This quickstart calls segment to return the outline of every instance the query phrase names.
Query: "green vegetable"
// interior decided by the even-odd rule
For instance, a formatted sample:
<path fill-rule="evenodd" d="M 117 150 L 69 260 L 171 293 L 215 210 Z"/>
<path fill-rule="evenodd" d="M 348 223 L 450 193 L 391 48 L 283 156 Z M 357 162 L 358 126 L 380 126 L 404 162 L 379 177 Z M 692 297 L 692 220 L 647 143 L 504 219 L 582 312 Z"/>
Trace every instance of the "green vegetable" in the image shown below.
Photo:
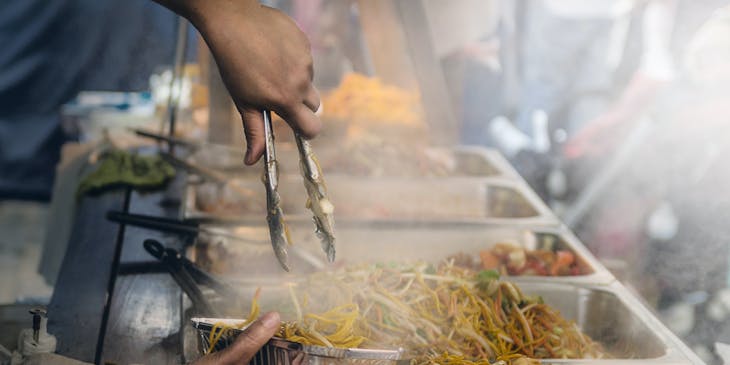
<path fill-rule="evenodd" d="M 96 170 L 84 177 L 78 186 L 77 197 L 90 193 L 97 193 L 121 187 L 130 187 L 138 189 L 147 190 L 163 187 L 175 174 L 175 168 L 156 155 L 152 156 L 142 156 L 122 150 L 114 149 L 103 154 Z"/>
<path fill-rule="evenodd" d="M 500 274 L 495 270 L 482 270 L 477 274 L 476 279 L 478 283 L 487 283 L 490 281 L 495 280 L 499 280 L 500 278 Z"/>
<path fill-rule="evenodd" d="M 498 272 L 494 270 L 482 270 L 475 276 L 476 286 L 479 289 L 486 292 L 486 293 L 491 294 L 497 290 L 498 283 L 500 276 Z"/>

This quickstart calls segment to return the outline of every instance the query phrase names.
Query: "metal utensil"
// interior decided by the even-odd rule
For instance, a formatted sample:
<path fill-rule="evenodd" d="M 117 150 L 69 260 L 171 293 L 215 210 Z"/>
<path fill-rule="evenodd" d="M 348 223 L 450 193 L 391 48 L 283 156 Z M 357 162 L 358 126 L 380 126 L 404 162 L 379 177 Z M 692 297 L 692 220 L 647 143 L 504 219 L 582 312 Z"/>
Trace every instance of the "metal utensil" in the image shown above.
<path fill-rule="evenodd" d="M 163 159 L 172 165 L 188 172 L 199 176 L 204 179 L 224 186 L 230 179 L 226 174 L 199 164 L 187 161 L 178 157 L 173 154 L 161 151 L 159 154 Z"/>
<path fill-rule="evenodd" d="M 195 279 L 184 263 L 182 255 L 174 249 L 166 248 L 158 241 L 151 239 L 146 239 L 143 244 L 146 251 L 162 262 L 174 280 L 188 296 L 191 300 L 196 310 L 200 313 L 207 313 L 215 315 L 220 314 L 209 302 L 197 285 Z"/>
<path fill-rule="evenodd" d="M 291 242 L 288 227 L 284 219 L 283 212 L 280 203 L 280 196 L 278 192 L 278 168 L 275 151 L 273 130 L 270 112 L 265 110 L 263 113 L 265 136 L 264 167 L 265 165 L 264 184 L 266 189 L 267 203 L 267 221 L 269 229 L 272 247 L 279 262 L 284 270 L 289 271 L 287 247 Z"/>
<path fill-rule="evenodd" d="M 214 237 L 219 237 L 234 241 L 238 244 L 245 245 L 254 249 L 261 247 L 266 244 L 265 240 L 252 239 L 233 234 L 223 230 L 200 226 L 197 222 L 180 220 L 176 219 L 114 211 L 107 211 L 107 219 L 114 222 L 167 232 L 185 235 L 198 236 L 196 235 L 205 234 Z"/>
<path fill-rule="evenodd" d="M 221 223 L 215 220 L 208 220 L 204 222 L 192 220 L 182 220 L 153 216 L 120 212 L 121 211 L 107 211 L 107 219 L 114 222 L 166 232 L 184 235 L 196 236 L 219 237 L 235 243 L 237 245 L 247 247 L 251 252 L 262 253 L 266 250 L 267 241 L 253 238 L 248 238 L 238 234 L 232 233 L 225 229 Z M 325 262 L 312 254 L 306 249 L 298 249 L 294 248 L 292 251 L 294 255 L 298 257 L 316 269 L 321 269 L 325 267 Z M 133 272 L 137 270 L 147 271 L 155 269 L 140 265 L 124 264 L 125 269 Z M 205 225 L 213 225 L 211 228 Z"/>
<path fill-rule="evenodd" d="M 326 254 L 329 261 L 334 262 L 335 252 L 334 217 L 333 218 L 334 207 L 327 197 L 327 190 L 323 178 L 322 170 L 314 153 L 309 142 L 296 133 L 295 136 L 300 159 L 300 167 L 308 197 L 306 206 L 312 211 L 317 235 L 321 242 L 322 249 Z"/>
<path fill-rule="evenodd" d="M 181 146 L 187 148 L 191 150 L 197 150 L 203 146 L 203 144 L 198 143 L 182 138 L 174 137 L 153 132 L 144 129 L 136 128 L 129 128 L 129 131 L 133 132 L 137 136 L 146 138 L 151 139 L 158 142 L 165 142 L 171 146 Z"/>
<path fill-rule="evenodd" d="M 313 213 L 313 219 L 316 227 L 315 231 L 330 262 L 335 260 L 335 251 L 334 220 L 333 215 L 334 207 L 327 197 L 327 192 L 322 175 L 322 171 L 309 143 L 300 134 L 294 133 L 299 153 L 301 172 L 308 197 L 307 206 Z M 265 166 L 264 183 L 266 187 L 267 201 L 267 218 L 273 249 L 281 265 L 288 272 L 287 247 L 291 242 L 288 228 L 285 222 L 278 192 L 278 166 L 276 158 L 272 123 L 270 110 L 262 111 L 264 121 L 265 141 L 264 166 Z"/>

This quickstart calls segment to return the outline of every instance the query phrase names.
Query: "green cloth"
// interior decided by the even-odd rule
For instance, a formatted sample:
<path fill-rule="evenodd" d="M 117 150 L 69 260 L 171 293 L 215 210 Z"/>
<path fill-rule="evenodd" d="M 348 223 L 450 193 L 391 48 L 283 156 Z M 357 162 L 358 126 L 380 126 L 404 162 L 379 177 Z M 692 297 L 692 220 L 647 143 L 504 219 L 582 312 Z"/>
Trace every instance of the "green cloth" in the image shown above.
<path fill-rule="evenodd" d="M 90 193 L 97 193 L 121 187 L 130 187 L 142 190 L 151 190 L 163 187 L 175 174 L 175 168 L 157 155 L 149 156 L 142 156 L 122 150 L 112 149 L 103 154 L 97 168 L 82 179 L 78 186 L 77 197 Z"/>

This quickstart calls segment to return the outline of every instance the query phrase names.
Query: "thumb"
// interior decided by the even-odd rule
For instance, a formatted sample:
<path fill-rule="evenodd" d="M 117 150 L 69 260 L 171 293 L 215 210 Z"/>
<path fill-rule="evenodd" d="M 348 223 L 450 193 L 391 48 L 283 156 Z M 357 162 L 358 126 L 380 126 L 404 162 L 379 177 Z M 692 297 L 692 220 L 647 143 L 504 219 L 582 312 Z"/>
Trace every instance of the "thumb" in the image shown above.
<path fill-rule="evenodd" d="M 247 165 L 252 165 L 258 161 L 264 152 L 265 146 L 264 122 L 262 112 L 254 108 L 244 108 L 239 110 L 242 119 L 246 142 L 247 146 L 244 161 Z"/>
<path fill-rule="evenodd" d="M 220 364 L 248 364 L 261 347 L 274 335 L 279 328 L 280 324 L 280 317 L 278 313 L 274 312 L 268 312 L 250 325 L 246 330 L 238 336 L 233 344 L 224 350 L 220 352 Z"/>

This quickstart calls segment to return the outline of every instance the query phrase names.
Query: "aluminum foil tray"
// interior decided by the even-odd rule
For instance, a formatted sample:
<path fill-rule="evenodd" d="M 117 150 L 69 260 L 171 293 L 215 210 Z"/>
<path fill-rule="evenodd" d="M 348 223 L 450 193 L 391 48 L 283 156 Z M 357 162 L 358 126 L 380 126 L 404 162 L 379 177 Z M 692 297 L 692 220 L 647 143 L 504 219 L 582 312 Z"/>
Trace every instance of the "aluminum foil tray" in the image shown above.
<path fill-rule="evenodd" d="M 325 364 L 329 365 L 346 364 L 379 365 L 395 364 L 402 358 L 402 350 L 383 350 L 348 348 L 344 349 L 310 345 L 306 345 L 278 338 L 272 338 L 255 356 L 250 364 L 257 365 L 282 365 L 299 364 L 306 365 Z M 210 347 L 209 338 L 213 324 L 220 322 L 235 324 L 241 322 L 236 320 L 209 318 L 191 318 L 191 324 L 197 330 L 200 347 L 203 353 Z M 215 351 L 219 351 L 231 344 L 242 330 L 235 329 L 228 335 L 224 335 L 216 345 Z"/>

